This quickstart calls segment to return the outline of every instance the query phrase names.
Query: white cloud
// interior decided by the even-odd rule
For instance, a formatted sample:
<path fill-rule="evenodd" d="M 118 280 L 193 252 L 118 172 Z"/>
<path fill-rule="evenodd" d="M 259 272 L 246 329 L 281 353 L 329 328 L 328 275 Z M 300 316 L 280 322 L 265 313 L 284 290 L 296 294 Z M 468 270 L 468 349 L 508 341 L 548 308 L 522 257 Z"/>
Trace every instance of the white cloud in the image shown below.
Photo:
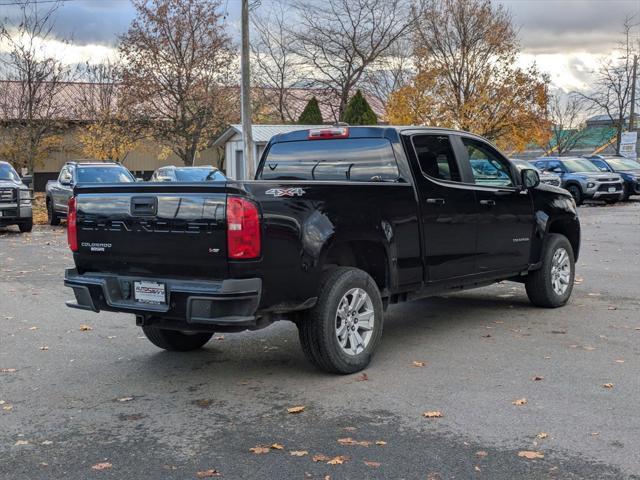
<path fill-rule="evenodd" d="M 524 67 L 530 65 L 535 62 L 539 69 L 543 72 L 548 74 L 551 80 L 553 86 L 566 92 L 575 91 L 588 91 L 591 87 L 594 78 L 594 74 L 600 65 L 602 61 L 606 59 L 607 55 L 584 52 L 574 52 L 570 53 L 563 53 L 541 54 L 524 53 L 520 54 L 518 61 L 519 65 Z"/>

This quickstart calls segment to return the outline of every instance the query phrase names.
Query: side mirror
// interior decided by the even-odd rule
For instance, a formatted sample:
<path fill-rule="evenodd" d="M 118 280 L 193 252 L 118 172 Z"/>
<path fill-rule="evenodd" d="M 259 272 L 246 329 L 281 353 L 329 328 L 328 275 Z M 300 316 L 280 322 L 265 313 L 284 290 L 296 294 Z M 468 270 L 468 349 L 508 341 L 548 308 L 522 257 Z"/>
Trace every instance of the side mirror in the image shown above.
<path fill-rule="evenodd" d="M 32 185 L 33 181 L 33 179 L 31 175 L 26 175 L 22 177 L 22 182 L 25 186 L 29 187 Z"/>
<path fill-rule="evenodd" d="M 540 180 L 539 175 L 537 171 L 533 169 L 522 169 L 521 172 L 521 184 L 523 189 L 535 188 L 540 184 Z"/>
<path fill-rule="evenodd" d="M 58 182 L 62 185 L 65 186 L 71 186 L 71 182 L 70 180 L 62 179 Z"/>

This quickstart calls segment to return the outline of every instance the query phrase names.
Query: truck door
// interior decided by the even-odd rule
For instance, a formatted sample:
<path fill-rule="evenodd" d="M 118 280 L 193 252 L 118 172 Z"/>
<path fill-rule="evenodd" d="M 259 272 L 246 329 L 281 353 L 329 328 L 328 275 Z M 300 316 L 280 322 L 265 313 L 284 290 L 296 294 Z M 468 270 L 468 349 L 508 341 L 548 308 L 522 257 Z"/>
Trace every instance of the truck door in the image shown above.
<path fill-rule="evenodd" d="M 410 140 L 416 156 L 418 168 L 414 167 L 420 206 L 423 236 L 422 241 L 423 257 L 426 268 L 426 274 L 428 282 L 436 282 L 475 273 L 476 235 L 477 227 L 476 216 L 478 209 L 474 189 L 462 182 L 461 172 L 453 151 L 450 134 L 414 134 Z"/>
<path fill-rule="evenodd" d="M 533 204 L 531 192 L 519 190 L 518 170 L 491 145 L 478 139 L 459 135 L 455 141 L 462 142 L 462 155 L 461 164 L 463 169 L 469 169 L 473 180 L 478 209 L 477 252 L 477 267 L 479 273 L 495 271 L 516 271 L 528 265 L 534 227 Z"/>

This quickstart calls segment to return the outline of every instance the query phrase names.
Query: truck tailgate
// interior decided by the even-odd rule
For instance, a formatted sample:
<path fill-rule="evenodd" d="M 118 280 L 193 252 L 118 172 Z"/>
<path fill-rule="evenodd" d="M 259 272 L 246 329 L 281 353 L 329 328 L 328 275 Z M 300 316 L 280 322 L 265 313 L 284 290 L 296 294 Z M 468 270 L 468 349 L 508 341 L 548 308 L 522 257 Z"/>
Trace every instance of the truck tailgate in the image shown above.
<path fill-rule="evenodd" d="M 227 271 L 226 230 L 225 213 L 227 190 L 223 182 L 205 185 L 187 185 L 137 184 L 123 186 L 76 187 L 78 250 L 75 257 L 77 268 L 84 271 L 100 271 L 127 274 L 182 277 L 223 278 Z"/>

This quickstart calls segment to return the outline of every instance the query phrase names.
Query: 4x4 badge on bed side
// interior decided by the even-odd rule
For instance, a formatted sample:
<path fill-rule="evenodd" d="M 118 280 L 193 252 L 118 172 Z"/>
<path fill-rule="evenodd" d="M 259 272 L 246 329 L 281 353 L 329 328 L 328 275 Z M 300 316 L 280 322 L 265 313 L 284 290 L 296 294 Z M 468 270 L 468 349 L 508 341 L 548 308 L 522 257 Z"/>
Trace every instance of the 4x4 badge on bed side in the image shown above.
<path fill-rule="evenodd" d="M 293 188 L 273 188 L 266 191 L 265 194 L 269 195 L 273 195 L 275 197 L 281 197 L 285 196 L 287 197 L 302 196 L 306 193 L 302 188 L 298 187 Z"/>

